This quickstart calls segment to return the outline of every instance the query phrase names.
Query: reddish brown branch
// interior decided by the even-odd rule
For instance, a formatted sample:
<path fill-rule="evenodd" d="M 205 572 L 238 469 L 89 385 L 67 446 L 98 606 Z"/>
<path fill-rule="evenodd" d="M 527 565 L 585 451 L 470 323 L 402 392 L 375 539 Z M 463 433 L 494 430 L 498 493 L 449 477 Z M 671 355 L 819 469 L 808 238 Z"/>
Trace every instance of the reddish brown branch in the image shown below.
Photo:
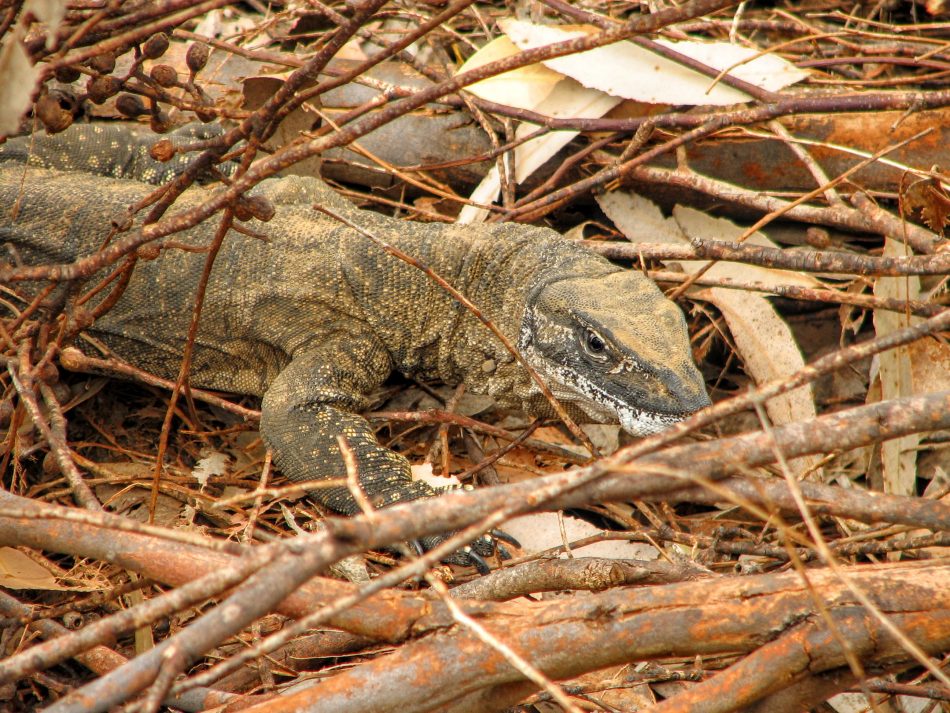
<path fill-rule="evenodd" d="M 8 372 L 22 403 L 30 414 L 34 424 L 46 438 L 57 463 L 70 485 L 71 490 L 78 503 L 84 507 L 96 511 L 101 510 L 102 506 L 83 478 L 71 455 L 66 434 L 66 422 L 57 400 L 48 385 L 41 382 L 37 385 L 29 357 L 31 341 L 25 340 L 20 344 L 18 361 L 9 360 L 7 364 Z M 41 393 L 49 411 L 48 418 L 41 411 L 36 399 L 36 390 Z"/>
<path fill-rule="evenodd" d="M 899 257 L 874 256 L 851 253 L 814 250 L 788 250 L 736 242 L 690 238 L 690 245 L 674 245 L 662 243 L 637 243 L 591 240 L 582 241 L 585 247 L 612 259 L 636 261 L 645 260 L 694 260 L 699 258 L 743 263 L 793 271 L 840 273 L 865 276 L 942 275 L 950 272 L 950 253 L 943 252 L 931 255 Z"/>
<path fill-rule="evenodd" d="M 654 658 L 706 656 L 754 651 L 785 631 L 794 639 L 797 621 L 815 620 L 814 626 L 805 626 L 815 656 L 805 658 L 805 673 L 817 673 L 842 666 L 840 648 L 819 623 L 812 594 L 794 573 L 694 582 L 688 587 L 670 585 L 608 592 L 574 600 L 521 607 L 521 612 L 494 623 L 490 617 L 481 622 L 517 651 L 528 652 L 532 663 L 556 680 L 610 665 Z M 268 713 L 297 710 L 346 712 L 357 711 L 369 695 L 380 710 L 397 710 L 426 701 L 426 710 L 476 711 L 495 710 L 518 702 L 527 692 L 519 674 L 495 651 L 467 632 L 458 629 L 403 646 L 394 653 L 322 681 L 320 686 L 271 702 Z M 848 575 L 926 651 L 937 652 L 950 645 L 950 566 L 931 564 L 926 565 L 851 569 Z M 809 572 L 812 586 L 867 660 L 890 663 L 910 658 L 854 601 L 846 586 L 827 570 Z M 763 675 L 773 677 L 785 670 L 775 660 Z M 761 676 L 749 682 L 749 689 L 762 680 Z"/>
<path fill-rule="evenodd" d="M 70 553 L 111 561 L 156 580 L 175 584 L 190 580 L 201 573 L 225 566 L 226 556 L 167 542 L 153 542 L 143 535 L 112 533 L 106 538 L 95 527 L 0 516 L 0 542 Z M 689 462 L 691 471 L 704 478 L 719 478 L 733 470 L 732 462 L 747 467 L 770 462 L 775 458 L 771 440 L 761 433 L 731 439 L 676 447 L 639 460 L 636 478 L 626 474 L 602 478 L 599 482 L 556 496 L 546 495 L 545 509 L 581 506 L 593 501 L 622 500 L 645 497 L 682 499 L 690 481 L 665 474 Z M 577 482 L 577 472 L 547 476 L 528 482 L 454 494 L 435 501 L 425 500 L 377 512 L 371 524 L 363 517 L 326 521 L 331 533 L 338 532 L 350 543 L 361 540 L 363 547 L 414 538 L 421 534 L 456 529 L 515 501 L 526 506 L 540 501 L 542 494 L 561 491 Z M 919 430 L 950 426 L 950 394 L 937 395 L 862 407 L 776 430 L 777 444 L 788 457 L 837 448 L 849 448 Z M 872 522 L 882 520 L 940 529 L 950 529 L 950 506 L 944 503 L 905 497 L 863 494 L 859 491 L 803 484 L 803 489 L 817 515 L 825 511 Z M 334 617 L 332 624 L 363 635 L 398 640 L 414 625 L 408 611 L 422 612 L 417 607 L 395 612 L 383 605 L 364 611 L 365 604 Z M 760 481 L 737 477 L 720 484 L 732 489 L 740 486 L 753 494 L 762 486 L 758 501 L 792 501 L 783 481 Z M 349 585 L 313 580 L 317 601 L 340 596 Z M 300 613 L 314 604 L 296 594 L 281 605 L 284 611 Z M 30 502 L 0 491 L 0 503 L 29 509 Z M 854 508 L 861 496 L 874 503 L 874 507 Z M 721 492 L 708 497 L 722 500 Z"/>
<path fill-rule="evenodd" d="M 196 688 L 179 697 L 169 699 L 166 704 L 185 711 L 197 713 L 211 707 L 232 703 L 240 702 L 245 706 L 264 700 L 269 696 L 244 696 L 208 688 Z M 96 674 L 103 675 L 127 663 L 129 659 L 104 645 L 97 645 L 75 656 L 77 661 Z M 73 636 L 80 632 L 73 632 L 49 618 L 40 618 L 30 624 L 31 629 L 38 631 L 47 640 L 56 641 Z M 7 617 L 26 618 L 34 615 L 35 611 L 21 603 L 8 594 L 0 591 L 0 614 Z M 41 670 L 42 664 L 38 661 L 31 667 L 31 671 Z M 30 656 L 35 655 L 32 647 L 26 653 Z"/>
<path fill-rule="evenodd" d="M 744 281 L 723 277 L 703 277 L 692 279 L 687 275 L 669 270 L 649 270 L 645 273 L 658 283 L 683 285 L 688 282 L 700 286 L 709 286 L 763 293 L 801 301 L 824 302 L 871 310 L 876 309 L 885 310 L 925 317 L 932 317 L 947 309 L 944 305 L 916 300 L 905 300 L 850 293 L 831 289 L 809 288 L 796 285 L 777 285 L 754 281 Z"/>
<path fill-rule="evenodd" d="M 839 642 L 817 618 L 763 646 L 725 671 L 656 706 L 655 713 L 731 713 L 814 675 L 846 666 L 846 661 Z M 832 615 L 836 626 L 855 653 L 865 661 L 885 668 L 911 660 L 900 644 L 893 639 L 880 623 L 869 617 L 863 607 L 841 607 L 833 610 Z M 937 610 L 891 614 L 891 620 L 913 641 L 922 643 L 929 653 L 939 652 L 950 644 L 950 611 L 939 606 Z M 850 685 L 843 679 L 840 690 L 846 690 Z M 824 690 L 823 695 L 830 695 L 837 691 Z"/>
<path fill-rule="evenodd" d="M 111 375 L 169 390 L 174 388 L 176 382 L 155 376 L 114 358 L 103 359 L 87 356 L 75 348 L 67 347 L 60 352 L 59 363 L 65 368 L 72 371 Z M 257 422 L 260 418 L 260 411 L 241 406 L 213 393 L 191 387 L 190 392 L 193 398 L 213 405 L 251 422 Z"/>

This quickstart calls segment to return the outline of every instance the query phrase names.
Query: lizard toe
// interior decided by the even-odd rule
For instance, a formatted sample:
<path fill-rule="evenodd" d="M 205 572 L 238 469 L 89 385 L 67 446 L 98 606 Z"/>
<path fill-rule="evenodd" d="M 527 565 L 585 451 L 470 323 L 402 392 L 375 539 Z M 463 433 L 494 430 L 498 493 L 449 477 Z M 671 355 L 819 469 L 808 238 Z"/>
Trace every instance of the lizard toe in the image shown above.
<path fill-rule="evenodd" d="M 521 544 L 518 540 L 508 533 L 502 530 L 496 529 L 492 529 L 489 534 L 494 540 L 506 543 L 516 548 L 521 548 Z"/>
<path fill-rule="evenodd" d="M 490 573 L 491 569 L 485 559 L 470 547 L 468 547 L 463 549 L 462 553 L 469 559 L 471 563 L 476 569 L 480 575 L 486 575 Z"/>

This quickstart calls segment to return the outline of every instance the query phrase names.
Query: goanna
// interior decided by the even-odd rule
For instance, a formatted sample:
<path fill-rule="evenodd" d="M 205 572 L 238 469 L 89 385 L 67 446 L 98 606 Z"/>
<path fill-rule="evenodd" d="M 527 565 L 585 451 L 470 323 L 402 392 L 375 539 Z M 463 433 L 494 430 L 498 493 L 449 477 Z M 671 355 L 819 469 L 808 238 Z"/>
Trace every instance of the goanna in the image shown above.
<path fill-rule="evenodd" d="M 468 297 L 513 342 L 575 419 L 618 423 L 635 436 L 656 432 L 710 403 L 701 376 L 693 362 L 684 316 L 646 276 L 614 265 L 544 228 L 507 224 L 463 226 L 403 222 L 356 208 L 314 178 L 289 177 L 263 182 L 256 191 L 273 202 L 277 213 L 270 222 L 251 225 L 267 239 L 231 232 L 214 262 L 195 345 L 189 380 L 194 386 L 262 397 L 261 432 L 280 470 L 295 482 L 337 478 L 346 473 L 336 437 L 343 434 L 356 457 L 360 484 L 370 502 L 378 508 L 435 494 L 429 486 L 411 479 L 408 459 L 380 445 L 360 412 L 368 407 L 368 397 L 393 370 L 451 384 L 465 383 L 470 391 L 491 395 L 498 403 L 540 416 L 554 415 L 535 383 L 492 333 L 423 272 L 396 259 L 357 232 L 312 209 L 313 203 L 326 206 L 422 261 Z M 118 129 L 85 126 L 31 143 L 33 168 L 22 163 L 27 139 L 13 139 L 0 152 L 0 183 L 0 243 L 12 243 L 24 264 L 68 263 L 101 247 L 114 219 L 151 189 L 141 182 L 79 172 L 167 179 L 167 167 L 128 160 L 130 152 L 141 156 L 144 141 Z M 142 369 L 171 379 L 177 376 L 206 253 L 169 248 L 155 260 L 140 260 L 122 298 L 87 331 L 116 355 Z M 316 489 L 313 498 L 344 515 L 359 511 L 347 487 Z M 179 244 L 209 246 L 218 223 L 214 219 L 170 238 Z M 175 209 L 187 209 L 206 199 L 209 189 L 192 188 L 176 202 Z"/>

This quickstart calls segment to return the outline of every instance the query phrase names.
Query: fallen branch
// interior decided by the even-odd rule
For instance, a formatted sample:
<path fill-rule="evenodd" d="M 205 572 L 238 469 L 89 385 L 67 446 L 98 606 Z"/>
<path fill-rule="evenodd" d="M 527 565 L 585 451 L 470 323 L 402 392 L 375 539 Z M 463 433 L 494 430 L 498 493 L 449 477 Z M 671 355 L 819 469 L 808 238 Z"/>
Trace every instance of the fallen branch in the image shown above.
<path fill-rule="evenodd" d="M 530 653 L 529 660 L 551 679 L 562 679 L 614 664 L 658 658 L 706 656 L 762 651 L 755 677 L 747 681 L 743 701 L 751 703 L 784 683 L 785 663 L 770 652 L 776 647 L 786 647 L 792 657 L 807 641 L 814 653 L 795 658 L 801 676 L 840 668 L 844 661 L 840 648 L 820 623 L 811 592 L 816 592 L 859 651 L 884 667 L 910 659 L 864 612 L 841 582 L 827 570 L 809 571 L 810 592 L 796 573 L 787 573 L 608 592 L 574 600 L 534 604 L 500 620 L 482 619 L 484 627 L 500 632 L 513 650 Z M 455 630 L 406 645 L 392 654 L 321 681 L 320 685 L 249 710 L 273 713 L 305 709 L 313 713 L 359 711 L 372 699 L 374 711 L 427 710 L 474 711 L 499 710 L 524 698 L 532 689 L 503 657 L 467 631 Z M 850 568 L 849 575 L 919 646 L 932 653 L 950 647 L 950 568 L 946 564 L 924 564 Z M 732 705 L 708 710 L 736 710 Z M 724 681 L 736 681 L 731 673 Z"/>
<path fill-rule="evenodd" d="M 727 241 L 712 241 L 692 236 L 690 245 L 674 245 L 662 243 L 640 243 L 632 244 L 627 242 L 586 240 L 582 243 L 589 249 L 612 259 L 636 261 L 645 260 L 687 260 L 706 259 L 736 262 L 792 271 L 837 273 L 864 276 L 941 275 L 950 272 L 950 253 L 896 257 L 875 256 L 852 253 L 814 250 L 791 250 Z"/>

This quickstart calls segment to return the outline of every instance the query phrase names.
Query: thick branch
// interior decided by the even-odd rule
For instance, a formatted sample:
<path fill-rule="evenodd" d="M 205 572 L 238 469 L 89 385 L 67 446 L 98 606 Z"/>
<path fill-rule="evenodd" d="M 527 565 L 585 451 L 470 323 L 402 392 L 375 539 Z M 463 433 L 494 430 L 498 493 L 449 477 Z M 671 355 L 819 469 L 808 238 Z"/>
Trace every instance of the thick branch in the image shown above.
<path fill-rule="evenodd" d="M 819 623 L 813 595 L 795 572 L 719 580 L 613 591 L 564 602 L 527 605 L 519 616 L 481 622 L 551 678 L 561 679 L 610 665 L 654 658 L 739 653 L 753 651 L 787 632 L 794 647 L 798 621 L 806 621 L 807 643 L 814 649 L 797 670 L 810 674 L 841 667 L 844 659 L 837 644 Z M 482 711 L 499 709 L 498 687 L 514 683 L 522 696 L 521 676 L 505 659 L 466 631 L 453 631 L 404 646 L 394 653 L 321 682 L 320 686 L 268 703 L 267 713 L 306 710 L 311 713 L 361 711 L 367 700 L 373 700 L 375 711 L 425 710 Z M 850 571 L 851 578 L 923 648 L 933 653 L 950 646 L 950 565 L 861 567 Z M 810 585 L 839 622 L 858 651 L 877 661 L 907 660 L 908 655 L 856 604 L 847 588 L 832 572 L 824 570 L 809 572 Z"/>

